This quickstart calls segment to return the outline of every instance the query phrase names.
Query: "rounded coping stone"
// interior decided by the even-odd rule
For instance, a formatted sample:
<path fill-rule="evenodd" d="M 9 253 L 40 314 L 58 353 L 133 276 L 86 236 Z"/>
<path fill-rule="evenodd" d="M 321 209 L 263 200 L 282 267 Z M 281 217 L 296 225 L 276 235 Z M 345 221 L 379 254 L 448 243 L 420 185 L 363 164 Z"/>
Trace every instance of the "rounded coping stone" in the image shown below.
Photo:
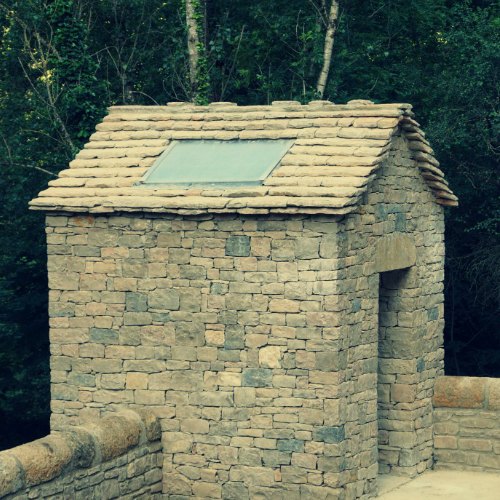
<path fill-rule="evenodd" d="M 189 107 L 194 106 L 194 104 L 190 102 L 176 101 L 178 102 L 169 102 L 168 101 L 167 106 L 172 107 Z"/>
<path fill-rule="evenodd" d="M 484 377 L 448 376 L 438 377 L 435 385 L 433 403 L 435 407 L 444 407 L 468 409 L 480 409 L 497 411 L 500 410 L 500 379 L 496 378 Z"/>
<path fill-rule="evenodd" d="M 370 100 L 356 99 L 346 102 L 348 103 L 346 104 L 353 105 L 361 105 L 363 106 L 374 105 L 374 102 Z"/>
<path fill-rule="evenodd" d="M 333 105 L 335 103 L 329 100 L 313 100 L 308 103 L 309 106 L 317 107 Z"/>
<path fill-rule="evenodd" d="M 229 107 L 234 107 L 238 106 L 238 104 L 233 102 L 225 102 L 221 101 L 219 102 L 213 102 L 208 104 L 209 109 L 210 108 Z"/>
<path fill-rule="evenodd" d="M 161 439 L 162 430 L 159 418 L 151 411 L 143 408 L 134 409 L 134 413 L 138 414 L 141 417 L 142 423 L 144 426 L 146 437 L 149 442 L 157 441 Z"/>
<path fill-rule="evenodd" d="M 275 100 L 277 101 L 272 101 L 271 105 L 276 107 L 289 106 L 297 107 L 302 105 L 299 101 L 291 100 Z"/>
<path fill-rule="evenodd" d="M 488 378 L 487 405 L 488 409 L 493 410 L 500 410 L 500 378 Z"/>
<path fill-rule="evenodd" d="M 85 425 L 85 429 L 89 431 L 93 435 L 96 440 L 100 454 L 101 461 L 104 462 L 123 454 L 129 449 L 140 444 L 143 430 L 140 417 L 137 414 L 121 412 L 118 414 L 109 414 L 104 417 L 98 423 L 90 422 Z"/>
<path fill-rule="evenodd" d="M 158 441 L 161 437 L 161 430 L 158 418 L 149 409 L 125 410 L 109 414 L 98 420 L 86 422 L 80 426 L 70 426 L 33 442 L 0 452 L 0 498 L 26 487 L 46 482 L 72 470 L 90 467 L 122 455 L 135 446 L 147 442 Z"/>
<path fill-rule="evenodd" d="M 444 376 L 437 379 L 434 388 L 433 403 L 434 407 L 465 408 L 483 408 L 485 401 L 485 392 L 488 380 L 488 378 L 452 376 Z"/>
<path fill-rule="evenodd" d="M 16 492 L 24 486 L 24 472 L 20 463 L 15 457 L 7 452 L 2 452 L 0 455 L 0 497 Z"/>
<path fill-rule="evenodd" d="M 67 466 L 71 463 L 73 456 L 73 451 L 69 442 L 64 435 L 52 434 L 43 438 L 24 445 L 19 446 L 8 451 L 19 461 L 24 472 L 25 485 L 33 485 L 48 481 L 53 478 L 60 475 Z"/>
<path fill-rule="evenodd" d="M 97 450 L 97 444 L 93 435 L 84 427 L 73 426 L 75 427 L 68 427 L 61 431 L 54 432 L 54 434 L 62 436 L 68 440 L 73 451 L 72 468 L 86 468 L 91 466 L 98 457 Z"/>

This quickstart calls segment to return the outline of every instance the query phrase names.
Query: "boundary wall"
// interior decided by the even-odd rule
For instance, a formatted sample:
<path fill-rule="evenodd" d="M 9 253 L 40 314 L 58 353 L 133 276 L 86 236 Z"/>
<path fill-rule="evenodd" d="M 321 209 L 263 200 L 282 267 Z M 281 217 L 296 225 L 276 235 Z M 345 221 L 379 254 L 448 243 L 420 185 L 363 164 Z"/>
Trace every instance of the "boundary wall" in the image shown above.
<path fill-rule="evenodd" d="M 97 420 L 90 421 L 80 426 L 69 427 L 32 442 L 0 452 L 0 498 L 13 499 L 22 499 L 70 498 L 74 500 L 94 498 L 104 499 L 123 498 L 139 498 L 150 499 L 161 498 L 162 484 L 162 462 L 161 431 L 158 419 L 149 410 L 112 412 Z"/>
<path fill-rule="evenodd" d="M 434 431 L 435 469 L 470 470 L 496 472 L 500 471 L 500 379 L 472 377 L 456 377 L 447 376 L 438 378 L 434 393 Z"/>

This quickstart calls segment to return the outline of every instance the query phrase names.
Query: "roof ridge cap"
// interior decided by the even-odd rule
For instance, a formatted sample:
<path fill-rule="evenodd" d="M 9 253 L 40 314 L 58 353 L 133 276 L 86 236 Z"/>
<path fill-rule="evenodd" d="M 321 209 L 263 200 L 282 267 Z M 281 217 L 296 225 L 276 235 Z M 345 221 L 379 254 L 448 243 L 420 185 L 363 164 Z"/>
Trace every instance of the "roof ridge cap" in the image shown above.
<path fill-rule="evenodd" d="M 377 103 L 367 100 L 352 100 L 345 103 L 337 103 L 327 100 L 314 100 L 307 103 L 303 104 L 298 101 L 286 100 L 278 100 L 268 104 L 255 104 L 239 106 L 237 103 L 229 102 L 214 102 L 207 105 L 199 105 L 189 102 L 170 102 L 164 105 L 153 104 L 141 105 L 112 105 L 107 108 L 108 113 L 121 112 L 128 112 L 147 111 L 151 112 L 168 110 L 169 112 L 178 111 L 198 111 L 237 112 L 249 110 L 256 110 L 265 108 L 267 110 L 290 109 L 301 109 L 303 110 L 312 109 L 316 110 L 321 109 L 352 109 L 381 108 L 396 108 L 404 110 L 412 110 L 412 105 L 408 103 Z"/>

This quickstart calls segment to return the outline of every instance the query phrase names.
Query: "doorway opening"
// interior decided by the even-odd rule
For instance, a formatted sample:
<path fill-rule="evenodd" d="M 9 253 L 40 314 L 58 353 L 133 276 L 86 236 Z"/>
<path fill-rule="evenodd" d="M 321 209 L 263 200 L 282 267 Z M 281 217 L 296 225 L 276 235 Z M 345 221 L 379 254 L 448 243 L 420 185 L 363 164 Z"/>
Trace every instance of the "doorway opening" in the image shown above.
<path fill-rule="evenodd" d="M 387 474 L 400 468 L 402 447 L 401 438 L 401 432 L 408 430 L 407 420 L 402 417 L 402 412 L 397 402 L 398 397 L 397 393 L 398 379 L 401 373 L 407 370 L 405 357 L 412 351 L 408 348 L 411 341 L 411 329 L 400 327 L 405 302 L 405 298 L 402 294 L 405 277 L 408 273 L 408 269 L 380 272 L 379 298 L 378 351 L 377 416 L 378 420 L 378 454 L 379 474 Z"/>

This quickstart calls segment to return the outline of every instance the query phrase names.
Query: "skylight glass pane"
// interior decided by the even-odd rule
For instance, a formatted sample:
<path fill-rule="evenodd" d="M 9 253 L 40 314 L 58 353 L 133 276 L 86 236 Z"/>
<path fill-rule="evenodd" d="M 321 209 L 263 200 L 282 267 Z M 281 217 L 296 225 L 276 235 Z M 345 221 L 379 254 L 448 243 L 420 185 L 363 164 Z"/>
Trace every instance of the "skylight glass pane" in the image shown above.
<path fill-rule="evenodd" d="M 259 185 L 270 174 L 293 144 L 294 140 L 233 140 L 229 141 L 213 140 L 190 140 L 174 141 L 158 159 L 139 184 L 148 185 L 212 185 L 216 184 L 239 185 Z"/>

